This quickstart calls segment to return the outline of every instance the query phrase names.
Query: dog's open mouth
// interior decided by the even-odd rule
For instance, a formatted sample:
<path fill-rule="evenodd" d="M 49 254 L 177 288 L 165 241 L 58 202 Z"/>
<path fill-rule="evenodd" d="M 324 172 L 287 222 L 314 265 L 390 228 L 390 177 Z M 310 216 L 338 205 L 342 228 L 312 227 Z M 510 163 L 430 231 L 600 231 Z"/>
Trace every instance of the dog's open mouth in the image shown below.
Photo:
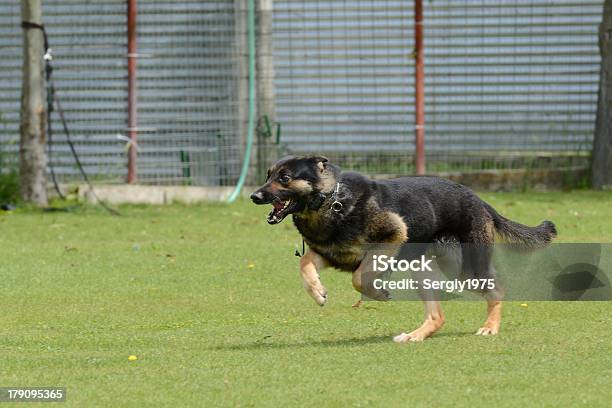
<path fill-rule="evenodd" d="M 270 224 L 276 224 L 281 222 L 292 210 L 295 206 L 295 202 L 291 200 L 284 201 L 277 198 L 272 202 L 273 207 L 267 218 L 267 222 Z"/>

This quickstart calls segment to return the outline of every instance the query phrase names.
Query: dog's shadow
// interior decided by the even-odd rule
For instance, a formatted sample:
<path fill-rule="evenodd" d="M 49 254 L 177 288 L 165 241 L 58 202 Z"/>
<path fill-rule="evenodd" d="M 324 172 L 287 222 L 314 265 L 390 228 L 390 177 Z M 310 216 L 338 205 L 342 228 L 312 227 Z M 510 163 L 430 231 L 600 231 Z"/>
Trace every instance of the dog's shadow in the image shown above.
<path fill-rule="evenodd" d="M 222 345 L 211 347 L 208 350 L 222 351 L 236 351 L 274 349 L 286 349 L 306 347 L 343 347 L 360 346 L 379 343 L 392 343 L 393 335 L 387 335 L 383 336 L 378 336 L 360 337 L 332 340 L 321 340 L 293 342 L 275 342 L 270 338 L 273 336 L 266 336 L 250 343 L 237 344 L 231 345 Z M 425 340 L 428 342 L 434 341 L 438 337 L 460 337 L 473 336 L 474 332 L 443 332 L 435 334 L 431 339 Z"/>

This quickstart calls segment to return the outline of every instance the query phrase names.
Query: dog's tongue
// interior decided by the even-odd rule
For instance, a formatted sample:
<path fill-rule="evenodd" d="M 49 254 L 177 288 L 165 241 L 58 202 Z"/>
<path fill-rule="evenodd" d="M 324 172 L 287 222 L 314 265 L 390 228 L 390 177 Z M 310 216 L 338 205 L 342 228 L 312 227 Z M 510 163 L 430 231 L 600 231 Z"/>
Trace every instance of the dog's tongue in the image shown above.
<path fill-rule="evenodd" d="M 276 200 L 271 204 L 275 207 L 273 208 L 278 211 L 279 210 L 283 209 L 284 205 L 282 201 L 278 200 Z"/>

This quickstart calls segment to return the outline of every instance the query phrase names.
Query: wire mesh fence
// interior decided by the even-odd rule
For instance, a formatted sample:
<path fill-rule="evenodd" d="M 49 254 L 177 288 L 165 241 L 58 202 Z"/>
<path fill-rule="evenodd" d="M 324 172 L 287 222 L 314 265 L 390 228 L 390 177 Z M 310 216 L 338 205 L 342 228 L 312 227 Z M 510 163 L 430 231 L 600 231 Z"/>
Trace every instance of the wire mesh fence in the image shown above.
<path fill-rule="evenodd" d="M 125 172 L 124 155 L 122 146 L 115 136 L 124 132 L 126 127 L 125 38 L 125 1 L 105 0 L 94 2 L 59 0 L 44 1 L 44 21 L 52 49 L 54 71 L 53 75 L 73 139 L 87 172 L 97 179 L 110 180 L 120 180 Z M 0 45 L 3 57 L 0 61 L 0 110 L 3 120 L 0 130 L 0 153 L 7 157 L 5 166 L 15 162 L 18 149 L 22 56 L 20 2 L 1 2 L 0 7 Z M 54 132 L 52 148 L 52 161 L 56 174 L 63 180 L 78 178 L 78 171 L 62 131 L 57 110 L 51 116 Z"/>
<path fill-rule="evenodd" d="M 169 1 L 151 0 L 139 2 L 138 19 L 138 45 L 140 57 L 138 61 L 139 123 L 138 176 L 141 181 L 162 184 L 225 185 L 235 183 L 241 164 L 242 136 L 239 132 L 239 104 L 248 103 L 240 97 L 238 91 L 245 79 L 239 79 L 239 58 L 247 51 L 238 49 L 236 20 L 245 12 L 230 1 Z"/>
<path fill-rule="evenodd" d="M 238 79 L 238 58 L 245 55 L 246 50 L 238 50 L 234 23 L 236 15 L 245 11 L 236 8 L 233 1 L 168 1 L 147 0 L 139 1 L 138 30 L 138 159 L 137 170 L 140 183 L 227 186 L 235 182 L 241 164 L 242 146 L 237 107 L 247 102 L 237 94 L 243 80 Z M 97 182 L 121 182 L 125 180 L 127 161 L 126 137 L 128 133 L 126 0 L 81 1 L 69 0 L 50 0 L 43 3 L 43 18 L 53 50 L 54 79 L 76 149 L 87 173 Z M 5 169 L 16 166 L 19 136 L 19 111 L 21 68 L 21 47 L 20 6 L 18 2 L 3 2 L 0 6 L 0 46 L 5 57 L 0 60 L 0 149 Z M 54 131 L 51 165 L 61 181 L 72 181 L 80 178 L 56 112 L 51 115 Z"/>
<path fill-rule="evenodd" d="M 595 116 L 598 74 L 597 24 L 601 19 L 602 2 L 525 0 L 512 1 L 490 0 L 466 1 L 437 0 L 425 1 L 426 153 L 429 172 L 456 170 L 465 171 L 495 168 L 556 167 L 587 163 L 584 158 L 590 153 Z M 278 119 L 283 124 L 283 141 L 289 150 L 296 152 L 318 151 L 326 153 L 348 167 L 379 174 L 404 174 L 413 172 L 414 97 L 413 12 L 413 2 L 389 0 L 385 1 L 278 1 L 274 2 L 275 65 Z"/>
<path fill-rule="evenodd" d="M 428 173 L 495 169 L 570 169 L 587 166 L 593 138 L 599 69 L 597 30 L 601 17 L 603 0 L 434 0 L 425 0 L 426 156 Z M 347 169 L 359 170 L 376 176 L 414 173 L 414 105 L 413 2 L 397 0 L 311 0 L 256 1 L 257 114 L 256 143 L 250 167 L 250 181 L 256 183 L 270 163 L 283 154 L 324 153 Z M 137 175 L 140 183 L 218 186 L 236 183 L 244 155 L 248 104 L 248 0 L 173 1 L 138 0 L 138 110 Z M 43 3 L 43 20 L 48 29 L 53 50 L 56 84 L 78 152 L 92 180 L 123 183 L 126 174 L 127 96 L 126 0 L 48 0 Z M 21 33 L 18 1 L 0 3 L 0 164 L 3 170 L 15 165 L 18 150 L 21 61 Z M 55 112 L 52 116 L 55 132 L 51 164 L 62 181 L 73 181 L 79 178 Z"/>

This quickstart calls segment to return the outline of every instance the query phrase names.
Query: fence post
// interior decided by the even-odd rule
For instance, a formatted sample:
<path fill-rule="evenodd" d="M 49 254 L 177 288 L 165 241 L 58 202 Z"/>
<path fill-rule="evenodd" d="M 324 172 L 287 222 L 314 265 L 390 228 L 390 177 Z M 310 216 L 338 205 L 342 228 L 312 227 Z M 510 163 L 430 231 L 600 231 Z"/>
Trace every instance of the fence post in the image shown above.
<path fill-rule="evenodd" d="M 599 44 L 601 56 L 601 68 L 597 114 L 595 134 L 593 145 L 591 175 L 592 173 L 592 184 L 595 189 L 612 188 L 612 0 L 606 0 L 603 10 L 603 20 L 599 28 Z"/>
<path fill-rule="evenodd" d="M 425 99 L 424 84 L 425 75 L 424 68 L 424 52 L 423 29 L 423 7 L 422 0 L 415 0 L 414 16 L 415 32 L 415 46 L 414 50 L 415 64 L 415 161 L 416 173 L 419 175 L 425 175 L 425 152 L 424 154 L 425 144 L 424 140 L 425 134 L 425 108 L 424 97 Z"/>
<path fill-rule="evenodd" d="M 137 0 L 128 0 L 127 19 L 127 31 L 128 41 L 127 45 L 128 83 L 128 133 L 130 140 L 128 151 L 128 164 L 127 183 L 135 183 L 137 180 L 136 162 L 137 158 L 137 143 L 138 123 L 137 116 L 138 110 L 137 87 L 137 33 L 136 29 L 137 21 Z"/>
<path fill-rule="evenodd" d="M 43 57 L 44 53 L 44 41 L 42 29 L 23 27 L 23 79 L 22 84 L 20 130 L 20 173 L 21 195 L 23 200 L 41 206 L 48 206 L 48 201 L 46 187 L 46 172 L 47 158 L 45 152 L 45 135 L 46 115 L 44 101 Z M 42 19 L 41 0 L 21 0 L 21 13 L 22 21 L 42 25 Z"/>
<path fill-rule="evenodd" d="M 237 130 L 242 149 L 246 148 L 248 112 L 248 56 L 247 33 L 248 28 L 247 19 L 247 0 L 234 0 L 235 16 L 235 42 L 236 64 L 236 75 L 237 81 L 235 86 L 237 94 L 236 108 L 237 122 Z"/>
<path fill-rule="evenodd" d="M 270 149 L 273 143 L 274 124 L 276 119 L 275 108 L 274 69 L 273 61 L 272 34 L 273 0 L 260 0 L 256 2 L 257 6 L 257 38 L 258 42 L 257 53 L 257 104 L 258 124 L 257 141 L 258 145 L 257 152 L 257 178 L 259 183 L 265 177 L 268 160 L 268 156 L 273 154 L 274 150 Z M 271 160 L 276 160 L 276 157 L 272 157 Z"/>

